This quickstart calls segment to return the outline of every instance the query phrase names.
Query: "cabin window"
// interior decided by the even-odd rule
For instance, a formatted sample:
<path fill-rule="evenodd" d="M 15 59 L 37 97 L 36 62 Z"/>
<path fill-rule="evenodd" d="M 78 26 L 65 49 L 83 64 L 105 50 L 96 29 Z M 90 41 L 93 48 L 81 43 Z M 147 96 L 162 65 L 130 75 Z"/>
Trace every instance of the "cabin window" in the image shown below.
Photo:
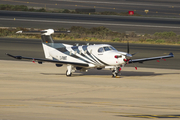
<path fill-rule="evenodd" d="M 87 46 L 82 46 L 82 47 L 84 51 L 87 50 Z"/>
<path fill-rule="evenodd" d="M 68 50 L 64 47 L 60 48 L 57 48 L 58 51 L 59 49 L 59 51 L 64 53 L 65 52 Z"/>
<path fill-rule="evenodd" d="M 103 52 L 104 50 L 102 47 L 98 49 L 98 52 Z"/>
<path fill-rule="evenodd" d="M 71 47 L 74 51 L 77 50 L 78 50 L 78 46 L 75 46 Z"/>

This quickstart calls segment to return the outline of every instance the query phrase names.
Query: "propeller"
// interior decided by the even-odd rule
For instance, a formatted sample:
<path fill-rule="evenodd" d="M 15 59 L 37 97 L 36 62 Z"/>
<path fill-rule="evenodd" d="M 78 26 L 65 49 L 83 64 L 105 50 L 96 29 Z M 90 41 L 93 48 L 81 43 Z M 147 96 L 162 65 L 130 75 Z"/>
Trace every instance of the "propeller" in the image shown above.
<path fill-rule="evenodd" d="M 129 55 L 129 50 L 130 52 L 129 47 L 129 42 L 127 42 L 127 54 L 125 55 L 126 59 L 125 61 L 129 61 L 132 57 L 134 55 L 130 54 Z"/>
<path fill-rule="evenodd" d="M 133 56 L 134 55 L 138 53 L 138 52 L 132 54 L 128 53 L 130 52 L 129 47 L 129 42 L 127 42 L 127 54 L 125 55 L 126 57 L 127 58 L 123 60 L 126 62 L 127 62 L 127 65 L 129 61 L 132 61 L 132 59 L 131 59 Z M 136 65 L 132 62 L 132 63 L 134 66 L 136 70 L 137 70 L 137 69 Z"/>

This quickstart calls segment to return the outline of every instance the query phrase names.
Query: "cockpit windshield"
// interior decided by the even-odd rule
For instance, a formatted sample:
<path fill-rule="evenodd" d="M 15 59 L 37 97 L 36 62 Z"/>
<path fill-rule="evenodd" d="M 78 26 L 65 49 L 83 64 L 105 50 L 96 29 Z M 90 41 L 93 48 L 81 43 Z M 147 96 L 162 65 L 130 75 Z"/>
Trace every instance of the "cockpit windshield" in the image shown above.
<path fill-rule="evenodd" d="M 98 52 L 102 52 L 107 51 L 114 50 L 118 51 L 113 47 L 111 46 L 106 46 L 104 47 L 100 47 L 98 50 Z"/>
<path fill-rule="evenodd" d="M 110 47 L 112 50 L 116 50 L 117 51 L 114 47 L 110 46 Z"/>

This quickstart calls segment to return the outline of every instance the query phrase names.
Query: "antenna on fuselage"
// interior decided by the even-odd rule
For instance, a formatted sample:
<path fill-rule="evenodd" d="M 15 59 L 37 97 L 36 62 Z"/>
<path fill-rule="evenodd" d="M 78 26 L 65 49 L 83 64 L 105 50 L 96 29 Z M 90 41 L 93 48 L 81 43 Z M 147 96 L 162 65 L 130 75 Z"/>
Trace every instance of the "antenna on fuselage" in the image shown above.
<path fill-rule="evenodd" d="M 79 46 L 79 43 L 75 43 L 75 46 Z"/>

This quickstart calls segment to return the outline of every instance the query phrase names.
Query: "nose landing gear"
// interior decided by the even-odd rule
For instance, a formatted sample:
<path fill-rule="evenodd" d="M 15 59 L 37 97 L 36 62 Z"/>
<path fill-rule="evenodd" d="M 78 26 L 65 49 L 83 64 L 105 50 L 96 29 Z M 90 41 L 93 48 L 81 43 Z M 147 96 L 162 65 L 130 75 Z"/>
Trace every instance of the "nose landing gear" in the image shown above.
<path fill-rule="evenodd" d="M 112 77 L 115 78 L 120 78 L 120 76 L 119 76 L 121 68 L 119 67 L 118 67 L 114 68 L 114 70 L 112 72 Z"/>

